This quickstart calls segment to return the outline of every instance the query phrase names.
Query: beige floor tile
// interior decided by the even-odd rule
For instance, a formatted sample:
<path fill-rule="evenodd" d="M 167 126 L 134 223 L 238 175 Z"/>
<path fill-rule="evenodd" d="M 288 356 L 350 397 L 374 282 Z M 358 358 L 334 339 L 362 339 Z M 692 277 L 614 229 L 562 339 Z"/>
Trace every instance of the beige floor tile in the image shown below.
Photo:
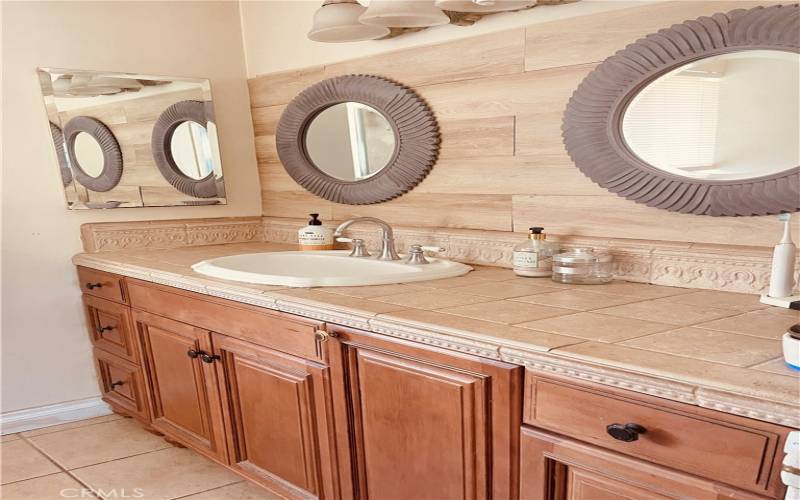
<path fill-rule="evenodd" d="M 629 296 L 604 294 L 571 289 L 560 291 L 514 298 L 512 300 L 577 310 L 586 311 L 619 305 L 631 303 L 641 300 L 635 297 Z"/>
<path fill-rule="evenodd" d="M 753 369 L 739 367 L 639 349 L 622 345 L 593 342 L 586 342 L 556 349 L 554 354 L 588 362 L 617 367 L 623 370 L 646 374 L 703 386 L 712 389 L 722 389 L 733 393 L 797 406 L 800 395 L 800 387 L 794 377 L 762 372 L 755 376 Z"/>
<path fill-rule="evenodd" d="M 505 299 L 543 293 L 552 292 L 553 288 L 533 285 L 512 283 L 500 281 L 501 282 L 490 282 L 456 287 L 448 290 L 455 292 L 482 296 L 499 299 Z"/>
<path fill-rule="evenodd" d="M 779 341 L 771 340 L 725 332 L 695 328 L 681 328 L 681 329 L 658 333 L 625 341 L 620 344 L 632 347 L 692 358 L 744 367 L 770 360 L 781 354 L 781 345 Z"/>
<path fill-rule="evenodd" d="M 368 298 L 399 294 L 417 291 L 425 289 L 425 288 L 407 284 L 389 284 L 387 285 L 361 286 L 345 287 L 325 287 L 316 289 L 320 291 L 353 297 Z"/>
<path fill-rule="evenodd" d="M 541 351 L 547 351 L 557 347 L 574 344 L 582 341 L 583 339 L 546 332 L 542 332 L 486 321 L 434 311 L 420 310 L 407 310 L 380 316 L 376 320 L 413 326 L 437 333 L 442 333 L 460 337 L 471 338 L 485 342 L 495 340 L 504 344 L 515 343 L 519 348 Z"/>
<path fill-rule="evenodd" d="M 468 317 L 476 319 L 506 324 L 515 324 L 545 318 L 570 314 L 572 310 L 503 300 L 441 309 L 440 312 Z"/>
<path fill-rule="evenodd" d="M 746 312 L 766 308 L 766 305 L 759 302 L 760 295 L 726 292 L 711 290 L 703 290 L 691 293 L 672 296 L 662 299 L 665 301 L 727 309 L 731 309 L 740 312 Z"/>
<path fill-rule="evenodd" d="M 377 297 L 371 300 L 393 304 L 409 308 L 422 309 L 428 310 L 490 301 L 490 298 L 484 297 L 446 290 L 439 290 L 425 289 L 422 291 L 418 291 L 382 297 Z"/>
<path fill-rule="evenodd" d="M 602 293 L 625 295 L 629 295 L 643 299 L 653 299 L 695 292 L 695 289 L 688 289 L 655 285 L 643 283 L 639 283 L 620 281 L 615 281 L 611 283 L 596 285 L 586 285 L 581 288 L 587 291 Z"/>
<path fill-rule="evenodd" d="M 0 444 L 0 458 L 1 466 L 0 478 L 3 484 L 32 478 L 60 472 L 60 468 L 30 444 L 24 440 L 20 439 Z"/>
<path fill-rule="evenodd" d="M 91 494 L 81 484 L 64 472 L 62 472 L 40 477 L 4 485 L 0 489 L 0 497 L 4 500 L 45 500 L 71 498 L 92 498 Z"/>
<path fill-rule="evenodd" d="M 166 448 L 171 446 L 162 438 L 144 430 L 137 422 L 131 419 L 122 419 L 99 424 L 31 437 L 30 441 L 65 469 L 72 469 Z"/>
<path fill-rule="evenodd" d="M 639 302 L 595 310 L 596 313 L 652 321 L 680 326 L 688 326 L 724 317 L 735 315 L 736 313 L 728 309 L 720 309 L 702 306 L 652 300 L 653 301 Z"/>
<path fill-rule="evenodd" d="M 184 497 L 182 497 L 188 500 L 279 500 L 283 498 L 266 489 L 246 481 Z"/>
<path fill-rule="evenodd" d="M 772 339 L 780 339 L 787 330 L 794 324 L 800 322 L 800 317 L 795 318 L 790 315 L 780 314 L 776 314 L 767 310 L 759 310 L 717 320 L 706 322 L 694 325 L 699 328 L 717 330 L 743 334 Z"/>
<path fill-rule="evenodd" d="M 540 286 L 555 289 L 568 289 L 583 288 L 579 285 L 567 284 L 555 282 L 549 277 L 527 277 L 514 275 L 514 276 L 502 281 L 509 283 Z"/>
<path fill-rule="evenodd" d="M 585 312 L 523 323 L 515 326 L 576 337 L 602 342 L 616 342 L 662 331 L 675 329 L 674 325 L 653 322 L 629 318 L 610 316 Z"/>
<path fill-rule="evenodd" d="M 240 477 L 197 453 L 186 448 L 176 448 L 171 448 L 77 469 L 71 472 L 80 480 L 95 489 L 123 489 L 127 492 L 133 492 L 138 488 L 141 494 L 139 498 L 165 499 L 189 495 L 241 481 Z"/>
<path fill-rule="evenodd" d="M 108 415 L 71 422 L 67 423 L 23 432 L 21 434 L 27 437 L 31 437 L 56 432 L 98 424 L 122 419 L 122 416 L 115 414 Z"/>
<path fill-rule="evenodd" d="M 793 377 L 800 378 L 800 371 L 789 367 L 782 356 L 781 357 L 755 365 L 751 367 L 751 369 Z"/>
<path fill-rule="evenodd" d="M 20 435 L 17 433 L 13 433 L 15 434 L 7 434 L 2 436 L 1 442 L 3 443 L 20 439 Z"/>

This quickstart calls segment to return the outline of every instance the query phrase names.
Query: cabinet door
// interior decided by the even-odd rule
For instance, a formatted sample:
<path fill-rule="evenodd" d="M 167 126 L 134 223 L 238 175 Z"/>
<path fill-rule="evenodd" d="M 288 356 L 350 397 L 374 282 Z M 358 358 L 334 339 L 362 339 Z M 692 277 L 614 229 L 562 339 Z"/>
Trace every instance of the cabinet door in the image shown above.
<path fill-rule="evenodd" d="M 760 496 L 721 484 L 619 454 L 587 444 L 525 427 L 522 431 L 521 445 L 520 498 L 524 500 L 657 500 L 671 498 L 688 498 L 700 500 L 737 499 L 764 499 Z"/>
<path fill-rule="evenodd" d="M 310 497 L 335 498 L 335 469 L 330 458 L 330 441 L 328 427 L 332 423 L 325 411 L 331 407 L 327 367 L 316 362 L 309 361 L 253 344 L 214 333 L 213 338 L 214 352 L 221 357 L 218 372 L 220 386 L 226 388 L 222 395 L 224 416 L 228 433 L 229 462 L 242 473 L 285 496 L 305 498 Z"/>
<path fill-rule="evenodd" d="M 348 439 L 352 444 L 351 468 L 355 471 L 351 496 L 376 500 L 447 500 L 492 498 L 515 499 L 518 493 L 516 467 L 517 438 L 521 417 L 519 402 L 521 394 L 519 369 L 512 366 L 389 342 L 370 336 L 342 330 L 338 343 L 342 351 L 342 356 L 331 356 L 331 366 L 344 394 L 335 398 L 337 402 L 344 401 L 345 407 L 337 410 L 337 423 L 349 420 Z"/>
<path fill-rule="evenodd" d="M 165 318 L 138 311 L 135 314 L 143 362 L 147 378 L 153 427 L 167 435 L 215 459 L 225 460 L 224 438 L 218 388 L 213 359 L 207 358 L 210 362 L 204 362 L 199 354 L 212 352 L 209 332 Z"/>

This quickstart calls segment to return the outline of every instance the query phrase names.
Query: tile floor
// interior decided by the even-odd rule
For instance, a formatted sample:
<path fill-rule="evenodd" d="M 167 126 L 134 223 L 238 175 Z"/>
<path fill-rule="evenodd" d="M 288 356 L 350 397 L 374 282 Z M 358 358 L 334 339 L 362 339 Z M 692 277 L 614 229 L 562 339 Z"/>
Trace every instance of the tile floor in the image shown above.
<path fill-rule="evenodd" d="M 0 456 L 2 464 L 0 496 L 3 500 L 44 500 L 68 498 L 112 498 L 219 500 L 274 500 L 278 497 L 245 481 L 237 475 L 190 450 L 173 446 L 142 428 L 135 420 L 110 415 L 1 437 Z"/>

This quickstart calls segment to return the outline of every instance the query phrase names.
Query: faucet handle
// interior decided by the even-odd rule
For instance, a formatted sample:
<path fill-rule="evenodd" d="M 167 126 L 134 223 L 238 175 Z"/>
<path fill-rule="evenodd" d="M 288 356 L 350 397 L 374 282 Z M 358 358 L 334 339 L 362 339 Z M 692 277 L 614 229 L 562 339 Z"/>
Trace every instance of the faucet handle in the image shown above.
<path fill-rule="evenodd" d="M 351 257 L 370 257 L 371 255 L 368 251 L 365 243 L 363 239 L 353 238 L 354 239 L 346 238 L 338 238 L 337 241 L 347 242 L 351 242 L 353 245 L 352 252 L 348 255 Z"/>
<path fill-rule="evenodd" d="M 420 265 L 429 264 L 430 262 L 425 257 L 424 251 L 437 253 L 445 251 L 443 247 L 426 246 L 415 244 L 410 246 L 406 262 L 407 264 Z"/>

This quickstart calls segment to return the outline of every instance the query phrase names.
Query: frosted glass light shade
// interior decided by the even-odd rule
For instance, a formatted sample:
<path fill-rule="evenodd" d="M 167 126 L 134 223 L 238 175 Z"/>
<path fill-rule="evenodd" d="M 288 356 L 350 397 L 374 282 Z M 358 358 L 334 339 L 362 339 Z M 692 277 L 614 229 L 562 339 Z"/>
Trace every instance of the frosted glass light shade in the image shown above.
<path fill-rule="evenodd" d="M 536 0 L 480 0 L 476 1 L 470 0 L 436 0 L 435 5 L 441 9 L 450 11 L 463 12 L 473 12 L 482 13 L 499 12 L 515 10 L 526 8 L 536 4 Z"/>
<path fill-rule="evenodd" d="M 365 13 L 361 15 L 359 19 L 362 23 L 377 26 L 406 28 L 429 27 L 450 24 L 450 18 L 445 14 L 430 1 L 413 0 L 409 1 L 401 0 L 372 0 Z"/>
<path fill-rule="evenodd" d="M 380 38 L 388 34 L 390 30 L 387 27 L 363 24 L 359 21 L 359 17 L 367 10 L 354 0 L 342 2 L 335 2 L 327 1 L 315 12 L 311 29 L 307 35 L 310 40 L 321 42 L 351 42 L 369 40 Z"/>

